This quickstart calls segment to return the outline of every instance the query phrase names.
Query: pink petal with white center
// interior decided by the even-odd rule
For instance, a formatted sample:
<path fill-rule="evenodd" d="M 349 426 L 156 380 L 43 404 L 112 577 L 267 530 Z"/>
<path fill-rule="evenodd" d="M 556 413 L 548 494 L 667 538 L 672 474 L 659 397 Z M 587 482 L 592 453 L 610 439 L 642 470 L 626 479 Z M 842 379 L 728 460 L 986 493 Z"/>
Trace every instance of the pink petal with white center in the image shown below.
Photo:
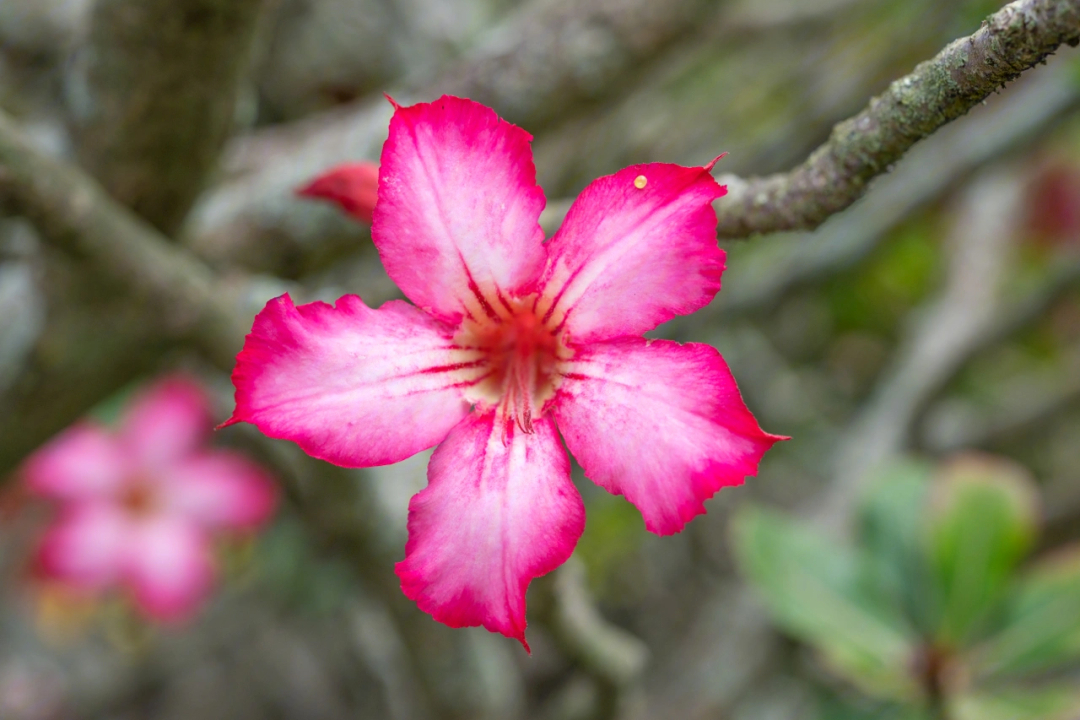
<path fill-rule="evenodd" d="M 129 471 L 129 463 L 124 450 L 115 438 L 103 429 L 90 423 L 81 423 L 70 428 L 38 450 L 27 460 L 22 471 L 27 487 L 37 494 L 63 500 L 83 500 L 110 496 L 118 490 Z"/>
<path fill-rule="evenodd" d="M 444 95 L 438 101 L 396 108 L 382 155 L 372 235 L 388 273 L 408 298 L 445 321 L 456 323 L 464 314 L 479 319 L 494 312 L 494 308 L 536 279 L 546 256 L 538 220 L 546 201 L 536 182 L 529 134 L 499 118 L 491 109 L 469 100 Z"/>
<path fill-rule="evenodd" d="M 703 503 L 722 487 L 742 484 L 746 476 L 755 475 L 761 457 L 777 441 L 785 438 L 763 432 L 742 400 L 734 380 L 720 354 L 711 346 L 629 338 L 581 347 L 564 372 L 565 378 L 554 401 L 553 413 L 567 445 L 589 478 L 612 493 L 623 495 L 642 512 L 647 530 L 663 535 L 679 532 L 690 519 L 705 512 Z"/>
<path fill-rule="evenodd" d="M 403 301 L 392 301 L 373 311 L 357 296 L 347 295 L 338 300 L 336 307 L 319 302 L 296 307 L 286 294 L 269 302 L 256 318 L 233 373 L 237 408 L 227 424 L 240 421 L 254 423 L 265 435 L 297 442 L 308 454 L 349 468 L 395 463 L 439 442 L 470 410 L 462 394 L 477 372 L 475 363 L 463 363 L 452 355 L 452 329 Z"/>
<path fill-rule="evenodd" d="M 154 384 L 139 394 L 128 407 L 123 417 L 119 437 L 130 453 L 140 461 L 147 469 L 166 465 L 189 453 L 205 441 L 213 427 L 209 399 L 203 388 L 192 379 L 182 376 L 172 376 Z"/>
<path fill-rule="evenodd" d="M 65 510 L 47 531 L 38 550 L 38 564 L 43 575 L 80 590 L 101 590 L 118 580 L 123 566 L 124 556 L 130 540 L 130 528 L 127 517 L 114 505 L 98 502 L 88 502 L 74 505 Z"/>
<path fill-rule="evenodd" d="M 146 520 L 133 528 L 130 546 L 125 560 L 124 577 L 132 592 L 136 603 L 147 615 L 157 620 L 168 622 L 182 621 L 193 613 L 210 592 L 214 577 L 214 564 L 207 538 L 199 528 L 184 519 L 162 516 Z"/>
<path fill-rule="evenodd" d="M 355 219 L 371 223 L 377 198 L 379 168 L 377 164 L 368 162 L 359 162 L 340 165 L 328 171 L 297 191 L 301 197 L 318 198 L 327 200 L 336 204 Z"/>
<path fill-rule="evenodd" d="M 163 504 L 169 513 L 186 517 L 205 527 L 236 529 L 252 529 L 263 523 L 272 515 L 277 499 L 277 494 L 272 480 L 263 469 L 241 454 L 227 451 L 214 451 L 195 454 L 167 470 L 160 488 Z"/>
<path fill-rule="evenodd" d="M 570 555 L 584 528 L 584 506 L 570 479 L 570 465 L 552 422 L 547 417 L 534 421 L 535 434 L 523 434 L 511 420 L 498 421 L 495 413 L 473 414 L 455 427 L 430 458 L 428 487 L 410 500 L 406 559 L 396 565 L 403 592 L 437 620 L 453 627 L 478 626 L 518 639 L 525 647 L 525 595 L 529 581 L 560 566 Z"/>
<path fill-rule="evenodd" d="M 573 341 L 581 343 L 638 335 L 678 315 L 689 314 L 708 304 L 719 290 L 726 254 L 716 244 L 716 216 L 711 202 L 726 193 L 726 188 L 717 184 L 707 168 L 657 164 L 631 166 L 615 174 L 599 178 L 586 187 L 571 206 L 562 225 L 549 244 L 549 257 L 539 286 L 543 292 L 536 311 L 553 326 L 566 327 Z"/>

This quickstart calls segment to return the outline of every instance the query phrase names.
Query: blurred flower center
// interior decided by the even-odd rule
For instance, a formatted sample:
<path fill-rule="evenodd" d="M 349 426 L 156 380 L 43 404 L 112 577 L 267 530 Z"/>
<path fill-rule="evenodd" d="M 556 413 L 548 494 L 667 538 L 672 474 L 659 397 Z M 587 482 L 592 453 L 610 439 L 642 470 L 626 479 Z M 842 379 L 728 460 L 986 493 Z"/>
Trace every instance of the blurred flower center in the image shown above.
<path fill-rule="evenodd" d="M 149 481 L 142 478 L 137 478 L 126 485 L 119 497 L 119 504 L 130 516 L 143 517 L 154 513 L 160 505 L 158 494 Z"/>
<path fill-rule="evenodd" d="M 478 320 L 466 319 L 455 337 L 455 343 L 460 350 L 474 358 L 471 363 L 481 371 L 478 380 L 469 394 L 472 401 L 496 406 L 503 418 L 512 420 L 526 433 L 533 431 L 532 420 L 541 414 L 546 403 L 553 398 L 560 381 L 559 364 L 573 356 L 556 328 L 550 327 L 536 314 L 534 298 L 528 297 L 520 300 L 507 302 L 501 307 L 489 310 L 488 315 Z"/>

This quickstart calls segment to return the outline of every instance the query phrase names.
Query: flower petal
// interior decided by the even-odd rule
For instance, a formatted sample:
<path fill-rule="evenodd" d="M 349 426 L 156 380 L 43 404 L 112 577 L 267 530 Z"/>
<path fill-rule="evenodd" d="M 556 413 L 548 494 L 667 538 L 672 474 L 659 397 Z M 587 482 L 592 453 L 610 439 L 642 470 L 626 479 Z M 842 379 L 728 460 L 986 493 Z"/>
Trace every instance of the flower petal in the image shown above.
<path fill-rule="evenodd" d="M 370 224 L 377 198 L 379 167 L 376 163 L 358 162 L 340 165 L 328 171 L 297 191 L 298 196 L 324 199 L 335 203 L 346 213 L 359 220 Z"/>
<path fill-rule="evenodd" d="M 642 512 L 647 530 L 663 535 L 679 532 L 690 519 L 705 512 L 703 502 L 724 486 L 742 484 L 746 476 L 755 474 L 762 455 L 781 437 L 763 432 L 741 399 L 734 380 L 720 354 L 711 346 L 629 338 L 585 346 L 573 358 L 554 402 L 553 413 L 568 447 L 582 466 L 587 477 L 614 494 L 622 494 Z"/>
<path fill-rule="evenodd" d="M 441 319 L 455 323 L 465 314 L 478 318 L 491 313 L 493 306 L 535 280 L 546 255 L 538 220 L 546 200 L 536 183 L 529 133 L 500 119 L 491 109 L 469 100 L 444 95 L 438 101 L 397 108 L 383 149 L 372 235 L 388 273 L 406 296 Z"/>
<path fill-rule="evenodd" d="M 257 527 L 271 516 L 276 505 L 277 495 L 272 479 L 262 468 L 240 453 L 225 451 L 199 453 L 168 469 L 160 487 L 168 513 L 177 513 L 205 527 L 248 529 Z"/>
<path fill-rule="evenodd" d="M 38 450 L 26 461 L 22 471 L 28 488 L 37 494 L 63 500 L 78 500 L 109 496 L 118 490 L 129 471 L 129 464 L 124 450 L 113 436 L 98 426 L 85 422 L 70 428 Z"/>
<path fill-rule="evenodd" d="M 134 527 L 130 546 L 125 561 L 124 576 L 133 593 L 136 604 L 152 618 L 167 622 L 180 621 L 191 615 L 213 587 L 214 565 L 207 539 L 199 528 L 184 519 L 160 516 Z"/>
<path fill-rule="evenodd" d="M 542 291 L 537 310 L 555 325 L 565 325 L 574 341 L 583 343 L 641 334 L 678 315 L 692 313 L 710 302 L 719 289 L 725 254 L 716 244 L 716 215 L 710 203 L 727 192 L 708 173 L 712 166 L 688 168 L 669 164 L 649 164 L 629 167 L 613 175 L 598 178 L 580 193 L 548 247 L 549 256 L 540 284 Z"/>
<path fill-rule="evenodd" d="M 101 590 L 118 580 L 130 535 L 128 520 L 117 507 L 106 503 L 88 502 L 72 506 L 65 510 L 45 534 L 38 552 L 38 564 L 43 575 L 80 590 Z"/>
<path fill-rule="evenodd" d="M 173 376 L 155 383 L 136 397 L 124 414 L 119 436 L 130 452 L 144 467 L 153 468 L 165 466 L 191 452 L 207 438 L 213 426 L 209 399 L 204 389 L 192 379 L 184 376 Z"/>
<path fill-rule="evenodd" d="M 469 411 L 460 386 L 463 382 L 461 364 L 451 356 L 452 330 L 404 301 L 390 301 L 377 310 L 369 309 L 357 295 L 340 297 L 336 307 L 320 302 L 295 307 L 287 294 L 270 301 L 255 319 L 233 373 L 237 407 L 228 424 L 240 421 L 253 422 L 265 435 L 296 441 L 308 454 L 349 468 L 394 463 L 440 442 Z"/>
<path fill-rule="evenodd" d="M 429 486 L 411 499 L 409 511 L 409 535 L 405 559 L 396 566 L 403 592 L 437 620 L 452 627 L 481 626 L 525 643 L 525 595 L 529 581 L 560 566 L 570 555 L 584 527 L 584 505 L 570 479 L 570 464 L 550 418 L 534 421 L 535 434 L 524 434 L 512 422 L 500 423 L 493 412 L 472 415 L 456 426 L 434 453 L 429 465 Z"/>

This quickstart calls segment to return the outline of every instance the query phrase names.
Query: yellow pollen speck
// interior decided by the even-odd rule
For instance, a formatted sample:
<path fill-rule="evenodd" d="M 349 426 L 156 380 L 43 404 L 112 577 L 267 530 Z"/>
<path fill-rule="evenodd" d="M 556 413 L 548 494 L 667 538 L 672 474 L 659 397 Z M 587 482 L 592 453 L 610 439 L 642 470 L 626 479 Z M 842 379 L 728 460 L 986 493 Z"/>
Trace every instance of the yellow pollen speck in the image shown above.
<path fill-rule="evenodd" d="M 644 175 L 640 175 L 635 178 L 633 185 L 638 189 L 644 189 L 648 183 L 647 179 Z"/>

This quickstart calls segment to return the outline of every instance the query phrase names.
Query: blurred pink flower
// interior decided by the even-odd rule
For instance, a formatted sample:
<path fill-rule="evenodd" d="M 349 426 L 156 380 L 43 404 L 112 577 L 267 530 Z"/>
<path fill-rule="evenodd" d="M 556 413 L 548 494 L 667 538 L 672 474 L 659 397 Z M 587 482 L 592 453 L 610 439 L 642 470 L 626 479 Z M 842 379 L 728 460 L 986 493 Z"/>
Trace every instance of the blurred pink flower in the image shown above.
<path fill-rule="evenodd" d="M 749 412 L 722 357 L 708 345 L 644 339 L 642 332 L 708 304 L 719 289 L 725 254 L 716 244 L 713 201 L 725 193 L 705 168 L 658 164 L 637 165 L 592 182 L 576 199 L 559 231 L 546 245 L 538 220 L 546 199 L 536 183 L 529 135 L 476 102 L 445 96 L 433 103 L 396 108 L 383 150 L 372 234 L 387 271 L 415 305 L 394 300 L 373 311 L 357 296 L 296 307 L 287 294 L 271 301 L 257 317 L 234 370 L 237 407 L 229 422 L 249 421 L 271 436 L 295 441 L 311 455 L 348 467 L 390 464 L 437 444 L 428 469 L 429 485 L 410 501 L 406 558 L 396 566 L 403 591 L 436 619 L 454 627 L 479 625 L 525 642 L 525 593 L 530 580 L 554 569 L 569 557 L 584 527 L 584 510 L 559 433 L 590 479 L 637 505 L 649 530 L 663 535 L 678 532 L 722 486 L 740 485 L 779 436 L 764 433 Z"/>
<path fill-rule="evenodd" d="M 298 196 L 325 199 L 337 204 L 347 213 L 357 219 L 371 224 L 377 196 L 379 165 L 368 162 L 357 162 L 338 166 L 321 175 L 307 185 L 297 191 Z"/>
<path fill-rule="evenodd" d="M 212 425 L 207 396 L 199 386 L 185 377 L 170 377 L 155 384 L 131 402 L 115 432 L 87 420 L 73 426 L 30 456 L 23 471 L 29 491 L 57 502 L 58 515 L 46 533 L 39 550 L 38 569 L 49 580 L 62 583 L 78 591 L 97 592 L 116 585 L 128 588 L 137 606 L 152 618 L 164 621 L 182 620 L 191 614 L 211 590 L 215 566 L 209 537 L 213 531 L 253 529 L 270 517 L 277 501 L 273 482 L 263 470 L 238 452 L 205 447 Z"/>

